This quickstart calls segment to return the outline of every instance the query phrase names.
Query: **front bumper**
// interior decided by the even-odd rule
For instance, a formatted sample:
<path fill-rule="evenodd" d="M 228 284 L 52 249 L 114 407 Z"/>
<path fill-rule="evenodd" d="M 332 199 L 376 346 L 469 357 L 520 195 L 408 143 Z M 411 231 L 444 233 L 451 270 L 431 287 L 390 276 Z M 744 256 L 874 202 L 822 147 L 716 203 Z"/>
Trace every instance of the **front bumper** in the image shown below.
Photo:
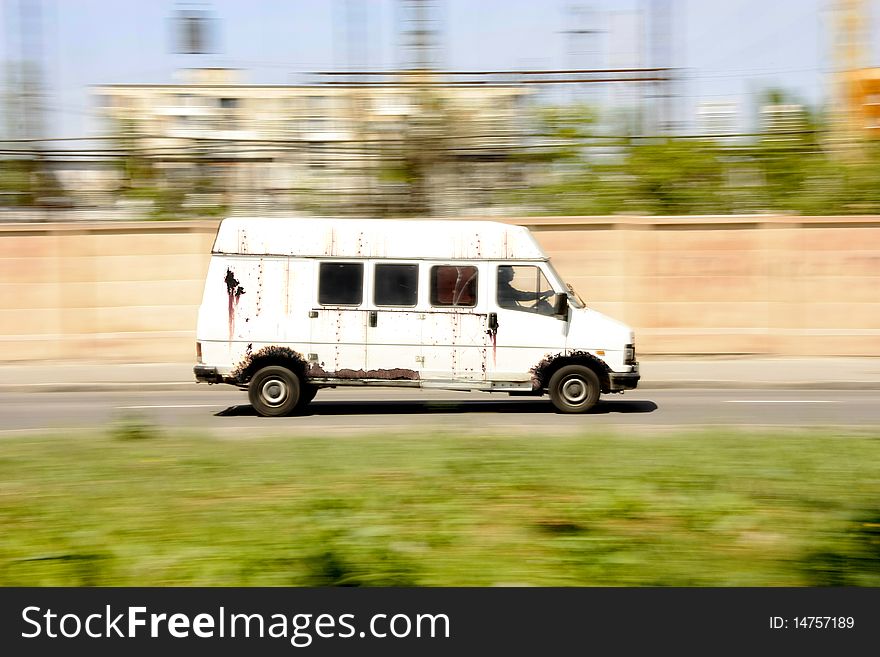
<path fill-rule="evenodd" d="M 629 389 L 635 389 L 640 379 L 640 376 L 638 364 L 634 364 L 631 372 L 619 373 L 613 372 L 609 372 L 609 386 L 610 392 L 618 392 Z"/>
<path fill-rule="evenodd" d="M 212 383 L 219 383 L 223 382 L 223 379 L 216 367 L 198 364 L 194 368 L 194 374 L 197 382 Z"/>

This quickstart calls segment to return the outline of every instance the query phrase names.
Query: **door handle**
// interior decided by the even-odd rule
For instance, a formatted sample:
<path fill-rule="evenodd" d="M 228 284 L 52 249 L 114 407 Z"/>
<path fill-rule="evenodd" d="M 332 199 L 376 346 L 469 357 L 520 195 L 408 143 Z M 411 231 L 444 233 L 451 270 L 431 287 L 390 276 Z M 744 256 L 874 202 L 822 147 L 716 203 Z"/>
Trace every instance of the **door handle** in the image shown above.
<path fill-rule="evenodd" d="M 376 327 L 377 325 L 378 315 L 377 311 L 370 311 L 369 314 L 369 326 L 372 327 Z"/>

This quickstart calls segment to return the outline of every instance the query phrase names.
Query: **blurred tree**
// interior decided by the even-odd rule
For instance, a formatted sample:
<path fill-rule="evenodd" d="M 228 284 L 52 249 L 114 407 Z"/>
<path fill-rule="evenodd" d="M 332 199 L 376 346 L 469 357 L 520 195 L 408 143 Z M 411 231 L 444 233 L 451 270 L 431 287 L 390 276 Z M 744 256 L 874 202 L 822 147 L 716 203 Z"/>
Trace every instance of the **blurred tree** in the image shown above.
<path fill-rule="evenodd" d="M 824 215 L 880 212 L 880 144 L 861 144 L 858 157 L 840 161 L 825 147 L 828 119 L 781 89 L 770 89 L 760 96 L 761 131 L 749 141 L 672 138 L 598 140 L 591 134 L 593 121 L 588 110 L 577 106 L 541 109 L 536 122 L 544 146 L 521 156 L 531 166 L 530 185 L 506 198 L 541 214 L 584 215 L 626 213 L 651 214 L 700 214 L 756 212 L 779 212 Z"/>
<path fill-rule="evenodd" d="M 156 183 L 157 173 L 153 163 L 149 156 L 141 149 L 135 123 L 133 120 L 122 120 L 116 127 L 117 136 L 114 145 L 118 153 L 117 164 L 121 175 L 119 191 L 124 195 L 141 196 L 144 188 L 153 189 Z"/>
<path fill-rule="evenodd" d="M 725 181 L 725 168 L 718 156 L 716 145 L 707 141 L 671 138 L 659 141 L 643 143 L 632 146 L 622 167 L 632 183 L 628 186 L 634 210 L 648 214 L 712 214 L 726 211 L 719 193 Z"/>
<path fill-rule="evenodd" d="M 593 130 L 596 120 L 596 112 L 589 106 L 582 103 L 559 107 L 544 107 L 539 109 L 535 118 L 537 134 L 545 146 L 535 152 L 534 157 L 537 161 L 568 162 L 580 160 L 588 153 L 589 140 L 594 135 Z"/>
<path fill-rule="evenodd" d="M 29 206 L 34 205 L 36 198 L 36 189 L 34 183 L 34 169 L 32 159 L 5 159 L 0 162 L 0 197 L 2 205 L 9 206 Z"/>
<path fill-rule="evenodd" d="M 448 188 L 458 172 L 458 161 L 461 148 L 470 145 L 473 140 L 473 127 L 464 116 L 427 87 L 419 90 L 415 111 L 403 123 L 402 130 L 380 145 L 378 176 L 383 185 L 378 188 L 378 195 L 392 193 L 393 199 L 377 199 L 375 206 L 385 213 L 424 216 L 439 214 L 440 207 L 452 191 Z"/>
<path fill-rule="evenodd" d="M 783 90 L 772 88 L 762 94 L 760 103 L 761 125 L 760 136 L 752 154 L 763 179 L 761 194 L 767 211 L 797 211 L 807 180 L 816 175 L 828 159 L 820 139 L 822 127 L 818 113 L 811 109 Z"/>

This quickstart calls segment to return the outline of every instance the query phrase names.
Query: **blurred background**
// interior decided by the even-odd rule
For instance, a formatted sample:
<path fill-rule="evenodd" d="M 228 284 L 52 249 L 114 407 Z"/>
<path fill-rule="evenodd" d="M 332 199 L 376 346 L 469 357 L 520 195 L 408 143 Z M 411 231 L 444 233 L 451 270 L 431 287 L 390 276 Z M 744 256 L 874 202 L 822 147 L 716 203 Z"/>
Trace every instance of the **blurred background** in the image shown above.
<path fill-rule="evenodd" d="M 4 360 L 102 359 L 128 362 L 189 361 L 211 242 L 220 216 L 488 217 L 531 227 L 563 276 L 596 308 L 635 326 L 643 354 L 875 355 L 880 329 L 880 32 L 879 3 L 868 0 L 737 0 L 718 4 L 681 0 L 584 1 L 334 0 L 325 2 L 233 1 L 122 3 L 99 0 L 2 0 L 3 60 L 0 147 L 0 290 L 10 301 L 0 312 Z"/>
<path fill-rule="evenodd" d="M 737 1 L 710 4 L 687 0 L 573 1 L 356 0 L 304 1 L 115 3 L 102 0 L 3 0 L 2 220 L 175 219 L 233 214 L 311 213 L 385 216 L 795 213 L 803 215 L 871 214 L 880 208 L 877 178 L 880 94 L 876 3 L 869 0 Z"/>

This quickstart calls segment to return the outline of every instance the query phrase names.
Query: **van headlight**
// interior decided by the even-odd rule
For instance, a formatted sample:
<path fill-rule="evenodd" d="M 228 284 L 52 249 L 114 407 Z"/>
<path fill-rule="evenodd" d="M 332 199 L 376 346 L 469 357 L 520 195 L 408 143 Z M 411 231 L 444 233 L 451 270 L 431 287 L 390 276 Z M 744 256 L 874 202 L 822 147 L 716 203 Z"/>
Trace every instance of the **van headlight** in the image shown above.
<path fill-rule="evenodd" d="M 636 359 L 635 348 L 634 344 L 627 344 L 624 349 L 624 364 L 632 365 L 636 363 Z"/>

